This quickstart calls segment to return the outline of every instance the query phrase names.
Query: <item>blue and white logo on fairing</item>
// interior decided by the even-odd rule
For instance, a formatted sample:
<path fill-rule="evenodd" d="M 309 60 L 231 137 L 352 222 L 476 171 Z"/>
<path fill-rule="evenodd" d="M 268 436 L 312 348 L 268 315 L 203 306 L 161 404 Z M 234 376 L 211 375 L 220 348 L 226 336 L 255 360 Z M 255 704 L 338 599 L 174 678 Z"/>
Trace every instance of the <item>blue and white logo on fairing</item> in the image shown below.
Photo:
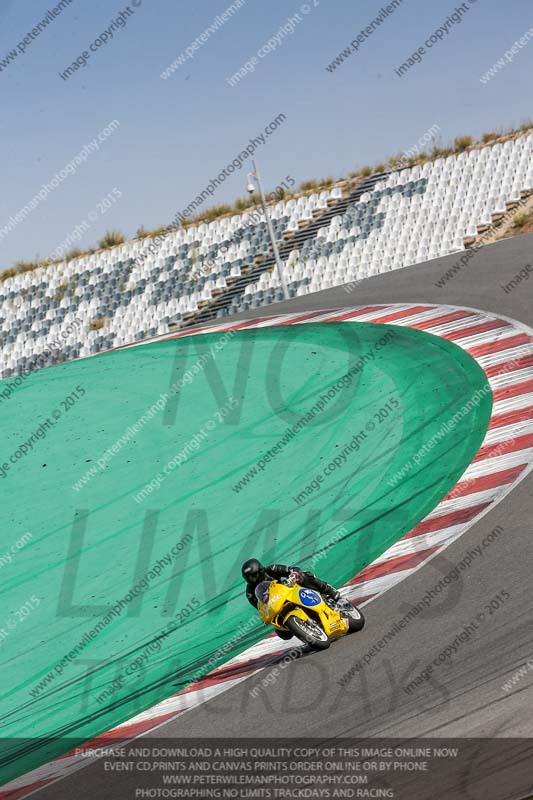
<path fill-rule="evenodd" d="M 316 592 L 310 589 L 304 588 L 299 590 L 299 596 L 300 600 L 304 606 L 313 606 L 318 605 L 321 601 L 320 595 Z"/>

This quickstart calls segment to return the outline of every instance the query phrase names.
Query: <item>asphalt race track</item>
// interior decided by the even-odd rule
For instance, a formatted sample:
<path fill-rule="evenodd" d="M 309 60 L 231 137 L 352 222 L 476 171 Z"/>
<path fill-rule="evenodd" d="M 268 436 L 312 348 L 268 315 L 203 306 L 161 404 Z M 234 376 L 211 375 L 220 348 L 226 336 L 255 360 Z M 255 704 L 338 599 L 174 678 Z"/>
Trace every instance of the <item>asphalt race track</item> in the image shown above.
<path fill-rule="evenodd" d="M 338 737 L 533 737 L 533 667 L 507 692 L 502 685 L 533 656 L 533 597 L 531 593 L 533 557 L 533 475 L 529 474 L 499 505 L 433 561 L 365 607 L 367 626 L 362 632 L 334 643 L 328 651 L 297 658 L 281 671 L 276 681 L 251 697 L 250 690 L 261 681 L 255 676 L 195 709 L 164 724 L 149 735 L 169 739 L 175 737 L 319 737 L 323 740 Z M 507 293 L 503 289 L 533 258 L 533 235 L 524 235 L 483 248 L 440 289 L 435 283 L 459 260 L 458 254 L 366 280 L 354 288 L 341 287 L 276 305 L 275 313 L 339 308 L 369 303 L 408 302 L 448 303 L 493 312 L 533 326 L 533 282 L 521 281 L 517 288 Z M 367 653 L 406 609 L 419 600 L 470 551 L 474 550 L 497 525 L 504 531 L 431 606 L 372 658 L 371 667 L 339 683 L 362 653 Z M 485 765 L 486 783 L 473 780 L 470 796 L 508 800 L 526 797 L 533 781 L 522 747 L 517 744 L 514 759 L 507 759 L 507 771 Z M 428 679 L 409 692 L 405 688 L 458 634 L 502 590 L 511 596 L 483 627 Z M 95 767 L 89 766 L 32 796 L 42 799 L 106 797 Z M 271 315 L 273 306 L 240 316 L 245 318 Z M 453 796 L 443 786 L 432 793 L 433 798 Z M 409 795 L 414 800 L 420 797 L 414 782 Z M 125 788 L 131 776 L 123 775 Z M 135 795 L 125 789 L 124 797 Z"/>

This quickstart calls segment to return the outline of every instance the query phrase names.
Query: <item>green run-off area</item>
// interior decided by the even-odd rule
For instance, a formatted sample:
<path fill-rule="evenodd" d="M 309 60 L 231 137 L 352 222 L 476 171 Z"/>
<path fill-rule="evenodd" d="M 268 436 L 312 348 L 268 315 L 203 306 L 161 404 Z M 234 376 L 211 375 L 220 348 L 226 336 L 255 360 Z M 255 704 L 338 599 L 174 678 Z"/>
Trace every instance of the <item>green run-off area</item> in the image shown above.
<path fill-rule="evenodd" d="M 247 557 L 303 565 L 337 586 L 351 578 L 431 511 L 461 476 L 481 444 L 490 418 L 492 398 L 482 369 L 456 345 L 427 334 L 399 327 L 357 323 L 330 323 L 274 327 L 189 337 L 131 348 L 45 369 L 27 376 L 0 407 L 2 491 L 0 538 L 0 626 L 2 782 L 143 711 L 269 633 L 245 599 L 239 566 Z"/>

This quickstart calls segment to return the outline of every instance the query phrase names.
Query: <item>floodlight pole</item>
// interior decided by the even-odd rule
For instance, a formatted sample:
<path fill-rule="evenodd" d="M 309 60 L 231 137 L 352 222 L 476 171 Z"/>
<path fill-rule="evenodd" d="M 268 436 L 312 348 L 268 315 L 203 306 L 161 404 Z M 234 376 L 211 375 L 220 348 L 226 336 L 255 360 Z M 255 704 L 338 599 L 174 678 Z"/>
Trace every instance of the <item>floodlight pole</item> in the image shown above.
<path fill-rule="evenodd" d="M 261 199 L 262 208 L 264 213 L 275 258 L 280 283 L 286 300 L 289 300 L 289 295 L 283 274 L 283 265 L 280 256 L 278 247 L 275 238 L 267 206 L 262 184 L 255 160 L 252 160 L 254 171 L 248 174 L 248 179 L 253 178 L 258 186 Z"/>

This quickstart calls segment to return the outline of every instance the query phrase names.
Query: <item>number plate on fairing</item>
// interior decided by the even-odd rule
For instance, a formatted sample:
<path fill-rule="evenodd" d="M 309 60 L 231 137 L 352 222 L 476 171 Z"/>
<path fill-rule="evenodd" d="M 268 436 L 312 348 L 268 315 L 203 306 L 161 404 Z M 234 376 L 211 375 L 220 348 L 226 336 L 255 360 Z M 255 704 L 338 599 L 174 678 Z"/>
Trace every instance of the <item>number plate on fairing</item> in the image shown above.
<path fill-rule="evenodd" d="M 318 605 L 321 603 L 321 599 L 320 595 L 316 592 L 310 589 L 304 588 L 299 590 L 299 598 L 303 605 L 309 607 Z"/>

